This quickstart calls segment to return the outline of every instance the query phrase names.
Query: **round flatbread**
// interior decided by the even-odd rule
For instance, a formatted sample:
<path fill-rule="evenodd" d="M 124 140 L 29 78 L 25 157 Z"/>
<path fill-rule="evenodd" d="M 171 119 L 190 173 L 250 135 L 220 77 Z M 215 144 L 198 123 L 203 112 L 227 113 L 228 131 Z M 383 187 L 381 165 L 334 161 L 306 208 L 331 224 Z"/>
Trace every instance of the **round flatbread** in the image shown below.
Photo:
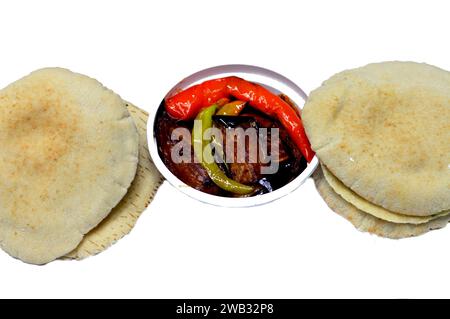
<path fill-rule="evenodd" d="M 124 196 L 136 173 L 139 141 L 137 130 L 123 100 L 94 79 L 59 68 L 50 68 L 37 71 L 0 91 L 0 163 L 0 245 L 10 255 L 28 263 L 44 264 L 68 253 L 77 247 L 84 235 L 102 221 Z"/>
<path fill-rule="evenodd" d="M 321 166 L 324 177 L 331 188 L 346 201 L 362 211 L 383 220 L 394 223 L 419 224 L 428 222 L 434 219 L 450 214 L 449 210 L 444 213 L 432 216 L 413 216 L 403 215 L 391 212 L 364 199 L 347 187 L 340 181 L 323 165 Z"/>
<path fill-rule="evenodd" d="M 87 234 L 76 249 L 65 256 L 67 258 L 80 260 L 99 253 L 103 251 L 130 232 L 141 214 L 152 200 L 163 179 L 150 157 L 147 141 L 147 127 L 148 113 L 129 103 L 127 103 L 128 109 L 137 126 L 139 134 L 139 161 L 136 176 L 131 185 L 127 193 L 121 201 L 101 223 Z"/>
<path fill-rule="evenodd" d="M 316 187 L 319 193 L 330 208 L 335 212 L 349 221 L 359 230 L 363 232 L 368 232 L 383 237 L 394 239 L 398 239 L 421 235 L 431 230 L 438 229 L 446 226 L 450 220 L 450 216 L 449 215 L 434 219 L 426 223 L 422 223 L 417 225 L 411 224 L 403 224 L 393 223 L 377 218 L 358 209 L 338 195 L 329 185 L 324 177 L 321 167 L 319 167 L 313 175 Z"/>
<path fill-rule="evenodd" d="M 339 73 L 328 80 L 319 88 L 312 92 L 302 112 L 302 116 L 306 132 L 319 158 L 340 181 L 360 196 L 367 200 L 392 212 L 412 216 L 426 216 L 439 214 L 450 209 L 450 72 L 429 65 L 409 62 L 385 62 Z"/>

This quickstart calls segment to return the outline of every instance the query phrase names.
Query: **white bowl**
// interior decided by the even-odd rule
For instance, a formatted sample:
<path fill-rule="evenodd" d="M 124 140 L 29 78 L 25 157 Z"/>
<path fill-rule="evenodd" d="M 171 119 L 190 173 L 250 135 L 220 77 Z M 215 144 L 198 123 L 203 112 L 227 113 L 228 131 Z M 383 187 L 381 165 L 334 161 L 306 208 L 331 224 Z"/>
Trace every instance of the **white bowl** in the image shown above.
<path fill-rule="evenodd" d="M 278 199 L 292 192 L 305 182 L 318 166 L 318 160 L 316 155 L 301 174 L 293 180 L 284 186 L 272 192 L 266 194 L 243 198 L 235 198 L 219 196 L 208 194 L 195 189 L 183 182 L 173 174 L 169 170 L 163 162 L 159 155 L 156 140 L 154 134 L 157 111 L 155 110 L 150 113 L 147 130 L 150 154 L 157 168 L 172 186 L 189 196 L 202 202 L 214 205 L 228 207 L 247 207 L 260 205 L 268 203 Z M 290 80 L 283 76 L 275 72 L 259 67 L 247 65 L 223 65 L 206 69 L 195 73 L 187 77 L 178 83 L 167 93 L 165 97 L 170 96 L 178 92 L 191 86 L 205 81 L 211 79 L 234 75 L 244 78 L 246 80 L 262 84 L 276 93 L 284 93 L 301 109 L 307 97 L 303 90 Z"/>

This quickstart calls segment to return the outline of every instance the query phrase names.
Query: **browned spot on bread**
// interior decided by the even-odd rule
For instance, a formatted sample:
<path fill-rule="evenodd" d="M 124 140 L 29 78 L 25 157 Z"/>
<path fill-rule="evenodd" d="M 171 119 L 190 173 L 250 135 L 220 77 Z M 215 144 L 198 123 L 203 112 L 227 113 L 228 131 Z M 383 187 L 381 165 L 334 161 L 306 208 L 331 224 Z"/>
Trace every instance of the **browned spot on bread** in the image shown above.
<path fill-rule="evenodd" d="M 50 87 L 33 87 L 29 89 L 47 92 L 48 94 L 33 95 L 28 92 L 15 92 L 14 96 L 4 96 L 0 103 L 1 112 L 5 113 L 9 116 L 2 116 L 2 144 L 12 152 L 7 161 L 10 166 L 9 175 L 13 177 L 23 170 L 42 176 L 48 175 L 48 180 L 57 167 L 57 162 L 69 153 L 75 137 L 80 129 L 78 116 L 70 104 L 63 102 L 64 91 L 58 91 Z M 44 86 L 49 84 L 40 84 Z"/>

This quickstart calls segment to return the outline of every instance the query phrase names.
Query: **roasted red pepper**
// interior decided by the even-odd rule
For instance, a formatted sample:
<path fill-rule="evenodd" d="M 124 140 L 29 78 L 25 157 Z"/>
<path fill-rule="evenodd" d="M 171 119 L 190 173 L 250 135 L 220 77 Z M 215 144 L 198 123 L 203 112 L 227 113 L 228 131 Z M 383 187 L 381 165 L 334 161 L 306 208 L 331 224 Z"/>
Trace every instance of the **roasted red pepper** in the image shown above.
<path fill-rule="evenodd" d="M 306 136 L 302 122 L 300 117 L 292 107 L 278 96 L 272 93 L 260 85 L 249 82 L 237 77 L 232 76 L 207 81 L 189 88 L 173 96 L 166 99 L 165 103 L 167 112 L 174 118 L 182 120 L 191 120 L 198 114 L 201 109 L 212 104 L 220 99 L 232 96 L 237 99 L 248 102 L 254 108 L 270 116 L 277 118 L 286 129 L 294 142 L 300 150 L 307 161 L 310 162 L 315 155 Z"/>

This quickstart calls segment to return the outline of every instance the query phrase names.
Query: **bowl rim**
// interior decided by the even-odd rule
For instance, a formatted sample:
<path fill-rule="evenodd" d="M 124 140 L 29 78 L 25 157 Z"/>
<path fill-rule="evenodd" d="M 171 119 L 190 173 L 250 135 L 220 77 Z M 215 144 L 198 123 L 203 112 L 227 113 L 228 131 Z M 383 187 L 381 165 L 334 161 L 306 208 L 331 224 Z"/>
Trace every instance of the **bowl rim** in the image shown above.
<path fill-rule="evenodd" d="M 272 192 L 266 194 L 242 198 L 225 197 L 221 196 L 208 194 L 204 192 L 197 190 L 183 182 L 170 171 L 163 162 L 159 154 L 155 135 L 154 133 L 156 117 L 161 103 L 157 103 L 158 107 L 154 111 L 150 112 L 147 127 L 148 148 L 152 159 L 157 169 L 172 186 L 186 195 L 201 202 L 217 206 L 234 208 L 235 207 L 249 207 L 263 205 L 272 202 L 285 196 L 291 193 L 302 185 L 312 174 L 318 166 L 319 161 L 316 155 L 300 175 L 282 187 Z M 300 111 L 307 99 L 307 96 L 302 89 L 293 82 L 284 76 L 274 71 L 262 67 L 243 64 L 226 64 L 207 68 L 196 72 L 186 77 L 173 86 L 164 97 L 163 99 L 172 95 L 178 91 L 199 83 L 209 79 L 232 75 L 240 76 L 262 84 L 267 85 L 287 95 L 295 104 Z"/>

